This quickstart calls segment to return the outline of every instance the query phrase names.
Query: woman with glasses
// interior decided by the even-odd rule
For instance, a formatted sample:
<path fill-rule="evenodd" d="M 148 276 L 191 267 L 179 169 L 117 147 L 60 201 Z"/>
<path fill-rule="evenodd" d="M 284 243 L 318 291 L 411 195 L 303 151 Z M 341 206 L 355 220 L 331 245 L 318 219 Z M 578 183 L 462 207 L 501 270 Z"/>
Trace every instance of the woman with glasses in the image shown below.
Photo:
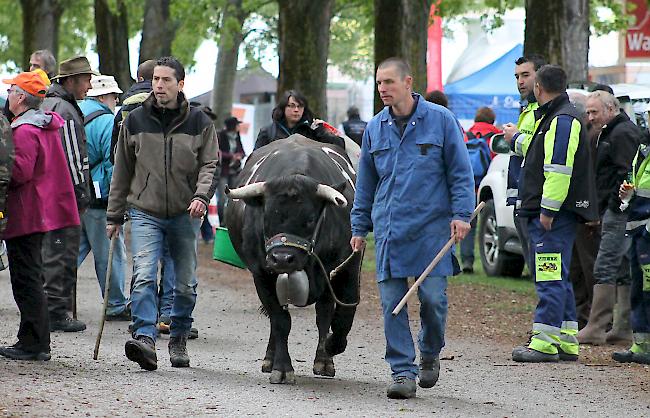
<path fill-rule="evenodd" d="M 257 149 L 278 139 L 282 139 L 294 134 L 299 134 L 311 139 L 318 141 L 333 144 L 345 149 L 345 143 L 343 139 L 337 136 L 325 128 L 321 120 L 315 119 L 311 111 L 308 106 L 307 100 L 301 93 L 296 90 L 290 90 L 285 92 L 274 109 L 272 115 L 273 122 L 260 130 L 254 149 Z"/>

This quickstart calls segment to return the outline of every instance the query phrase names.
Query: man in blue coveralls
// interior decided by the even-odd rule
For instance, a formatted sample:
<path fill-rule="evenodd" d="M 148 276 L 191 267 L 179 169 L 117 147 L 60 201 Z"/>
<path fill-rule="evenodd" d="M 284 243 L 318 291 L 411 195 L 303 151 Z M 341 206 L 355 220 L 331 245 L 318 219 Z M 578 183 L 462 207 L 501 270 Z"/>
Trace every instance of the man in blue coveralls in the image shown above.
<path fill-rule="evenodd" d="M 400 399 L 413 398 L 416 392 L 415 378 L 419 376 L 419 385 L 424 388 L 434 387 L 439 376 L 439 353 L 443 347 L 447 312 L 447 277 L 460 271 L 455 258 L 450 252 L 445 256 L 419 288 L 421 328 L 419 335 L 420 365 L 415 365 L 415 351 L 406 307 L 396 316 L 390 314 L 408 290 L 407 277 L 420 275 L 452 234 L 458 242 L 467 234 L 474 201 L 474 180 L 460 125 L 451 112 L 444 107 L 430 103 L 411 91 L 413 80 L 408 66 L 402 59 L 390 58 L 379 64 L 376 76 L 377 87 L 385 108 L 369 122 L 363 136 L 354 204 L 351 215 L 352 231 L 351 247 L 355 252 L 364 248 L 366 235 L 373 229 L 376 246 L 377 277 L 383 311 L 386 342 L 386 359 L 392 370 L 393 383 L 388 387 L 387 397 Z"/>

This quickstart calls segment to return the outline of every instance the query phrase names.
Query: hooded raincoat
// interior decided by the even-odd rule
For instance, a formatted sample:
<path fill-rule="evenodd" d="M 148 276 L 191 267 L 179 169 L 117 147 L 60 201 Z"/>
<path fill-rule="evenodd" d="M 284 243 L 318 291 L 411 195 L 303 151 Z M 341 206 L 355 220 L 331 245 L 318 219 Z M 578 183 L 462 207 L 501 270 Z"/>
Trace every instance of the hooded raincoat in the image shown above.
<path fill-rule="evenodd" d="M 12 126 L 15 149 L 15 161 L 9 186 L 7 200 L 7 208 L 8 224 L 2 238 L 7 239 L 30 234 L 49 231 L 80 224 L 74 189 L 68 170 L 68 165 L 58 131 L 64 124 L 64 120 L 56 113 L 29 110 L 12 121 Z"/>

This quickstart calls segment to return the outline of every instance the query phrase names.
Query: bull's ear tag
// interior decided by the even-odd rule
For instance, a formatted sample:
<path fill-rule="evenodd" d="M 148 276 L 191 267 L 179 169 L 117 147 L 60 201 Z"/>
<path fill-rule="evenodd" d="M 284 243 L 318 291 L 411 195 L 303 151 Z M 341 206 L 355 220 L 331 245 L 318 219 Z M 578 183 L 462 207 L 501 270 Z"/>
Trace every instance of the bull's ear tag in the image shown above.
<path fill-rule="evenodd" d="M 420 154 L 423 156 L 427 155 L 428 151 L 428 149 L 433 145 L 431 144 L 416 144 L 419 146 L 420 150 Z"/>

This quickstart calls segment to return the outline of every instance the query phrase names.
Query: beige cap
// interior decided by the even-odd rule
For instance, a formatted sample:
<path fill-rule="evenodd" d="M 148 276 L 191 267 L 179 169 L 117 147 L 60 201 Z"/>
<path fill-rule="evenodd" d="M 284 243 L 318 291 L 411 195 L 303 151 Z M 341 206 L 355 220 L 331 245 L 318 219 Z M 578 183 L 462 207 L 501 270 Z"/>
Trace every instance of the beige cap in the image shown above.
<path fill-rule="evenodd" d="M 91 79 L 91 89 L 87 93 L 87 97 L 96 97 L 112 93 L 121 94 L 123 91 L 119 87 L 116 81 L 113 76 L 107 75 L 94 75 Z"/>

